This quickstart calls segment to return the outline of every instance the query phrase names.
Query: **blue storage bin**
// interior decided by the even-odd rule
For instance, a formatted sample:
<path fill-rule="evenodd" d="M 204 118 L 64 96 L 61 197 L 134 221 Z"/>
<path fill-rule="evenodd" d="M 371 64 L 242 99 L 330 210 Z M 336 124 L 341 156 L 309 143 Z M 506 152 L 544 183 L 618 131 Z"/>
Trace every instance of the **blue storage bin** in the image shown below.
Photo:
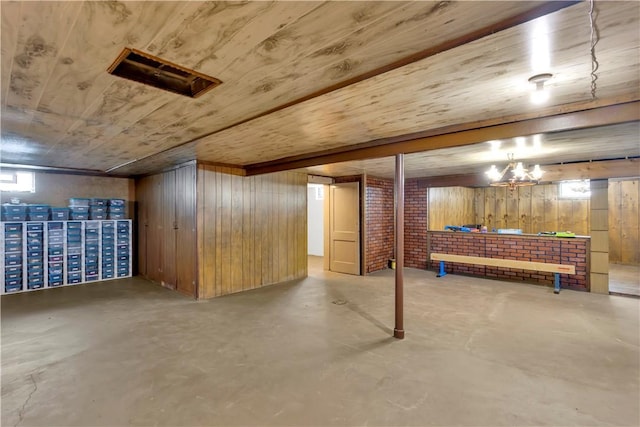
<path fill-rule="evenodd" d="M 44 231 L 44 227 L 43 223 L 28 223 L 27 226 L 27 231 Z"/>
<path fill-rule="evenodd" d="M 90 219 L 95 220 L 102 220 L 107 219 L 107 214 L 105 213 L 95 213 L 91 212 L 90 215 Z"/>
<path fill-rule="evenodd" d="M 27 214 L 7 214 L 3 213 L 1 216 L 2 221 L 26 221 L 27 217 Z"/>
<path fill-rule="evenodd" d="M 102 258 L 103 262 L 115 262 L 115 256 L 113 254 L 109 255 L 105 255 L 103 254 Z"/>
<path fill-rule="evenodd" d="M 69 206 L 70 213 L 73 214 L 88 214 L 89 212 L 89 206 Z"/>
<path fill-rule="evenodd" d="M 63 245 L 64 243 L 64 236 L 50 236 L 52 235 L 48 236 L 48 243 L 49 247 L 52 247 L 54 245 Z"/>
<path fill-rule="evenodd" d="M 117 265 L 118 270 L 126 268 L 127 270 L 129 267 L 129 263 L 128 261 L 124 262 L 123 261 L 119 261 Z"/>
<path fill-rule="evenodd" d="M 118 277 L 125 277 L 129 276 L 129 272 L 127 271 L 118 271 L 117 276 Z"/>
<path fill-rule="evenodd" d="M 5 224 L 5 233 L 10 232 L 22 232 L 22 224 L 15 224 L 7 223 L 9 224 Z"/>
<path fill-rule="evenodd" d="M 5 232 L 5 236 L 4 234 L 5 239 L 14 239 L 12 240 L 22 239 L 22 231 L 11 231 L 9 232 Z"/>
<path fill-rule="evenodd" d="M 29 213 L 28 216 L 28 220 L 33 221 L 48 221 L 49 219 L 49 214 L 48 212 L 46 213 Z"/>
<path fill-rule="evenodd" d="M 20 291 L 22 289 L 22 285 L 21 283 L 13 284 L 6 283 L 5 286 L 5 293 L 8 293 Z"/>
<path fill-rule="evenodd" d="M 27 238 L 37 238 L 41 239 L 43 235 L 43 233 L 38 231 L 28 231 L 27 234 Z M 5 235 L 6 237 L 6 234 Z"/>
<path fill-rule="evenodd" d="M 82 223 L 80 222 L 68 222 L 67 225 L 67 231 L 80 229 L 82 228 Z"/>
<path fill-rule="evenodd" d="M 28 268 L 34 265 L 41 265 L 43 264 L 43 260 L 40 258 L 28 258 L 27 261 Z"/>
<path fill-rule="evenodd" d="M 85 251 L 86 253 L 90 253 L 93 252 L 97 254 L 98 252 L 99 246 L 96 242 L 96 244 L 89 243 L 85 245 Z"/>
<path fill-rule="evenodd" d="M 5 240 L 5 252 L 21 252 L 22 248 L 22 241 L 17 239 L 13 240 Z"/>
<path fill-rule="evenodd" d="M 12 274 L 19 273 L 21 274 L 22 272 L 22 266 L 20 265 L 15 265 L 13 266 L 6 266 L 5 269 L 5 274 L 8 273 Z"/>
<path fill-rule="evenodd" d="M 68 265 L 67 270 L 69 273 L 76 272 L 80 272 L 81 270 L 81 266 L 79 265 L 75 265 L 73 266 L 69 266 Z"/>
<path fill-rule="evenodd" d="M 103 270 L 108 269 L 113 269 L 114 267 L 114 263 L 112 262 L 103 262 L 102 265 Z"/>
<path fill-rule="evenodd" d="M 54 287 L 61 286 L 63 285 L 63 281 L 61 280 L 49 280 L 49 282 L 48 286 L 50 287 Z"/>
<path fill-rule="evenodd" d="M 49 262 L 63 262 L 63 256 L 57 255 L 53 256 L 49 256 Z"/>
<path fill-rule="evenodd" d="M 76 284 L 81 282 L 81 278 L 80 276 L 76 277 L 75 276 L 73 277 L 68 277 L 67 282 L 69 284 Z"/>
<path fill-rule="evenodd" d="M 120 230 L 129 230 L 129 222 L 127 221 L 117 221 L 117 229 Z"/>
<path fill-rule="evenodd" d="M 81 260 L 79 259 L 69 259 L 68 262 L 68 267 L 73 267 L 80 266 L 81 264 Z"/>
<path fill-rule="evenodd" d="M 49 277 L 54 276 L 61 276 L 63 272 L 63 268 L 62 267 L 58 267 L 54 268 L 49 267 L 49 269 L 48 271 Z"/>
<path fill-rule="evenodd" d="M 44 239 L 41 233 L 40 234 L 38 237 L 27 237 L 26 242 L 27 240 L 27 244 L 38 244 L 42 245 Z"/>
<path fill-rule="evenodd" d="M 125 206 L 125 200 L 123 199 L 110 199 L 109 202 L 109 206 Z"/>
<path fill-rule="evenodd" d="M 74 198 L 70 198 L 69 201 L 69 205 L 72 206 L 76 207 L 81 206 L 79 207 L 84 206 L 88 207 L 90 202 L 90 198 L 80 198 L 76 197 Z"/>
<path fill-rule="evenodd" d="M 22 214 L 27 212 L 27 205 L 25 204 L 16 204 L 4 203 L 6 204 L 2 204 L 2 213 L 17 214 Z"/>
<path fill-rule="evenodd" d="M 44 287 L 44 281 L 42 280 L 34 282 L 29 282 L 28 285 L 28 289 L 39 289 Z"/>
<path fill-rule="evenodd" d="M 11 253 L 5 253 L 5 266 L 12 266 L 21 265 L 22 263 L 22 253 L 18 252 L 15 252 Z"/>
<path fill-rule="evenodd" d="M 43 244 L 41 243 L 35 243 L 33 244 L 28 244 L 27 246 L 27 250 L 31 252 L 31 251 L 35 251 L 42 252 L 43 250 Z"/>
<path fill-rule="evenodd" d="M 109 202 L 109 199 L 95 198 L 91 198 L 89 203 L 91 207 L 96 206 L 104 206 L 104 207 L 108 206 Z"/>
<path fill-rule="evenodd" d="M 68 257 L 67 257 L 69 261 L 79 261 L 81 258 L 81 254 L 68 254 Z"/>
<path fill-rule="evenodd" d="M 113 279 L 115 276 L 113 272 L 105 273 L 103 271 L 102 278 L 105 279 Z"/>
<path fill-rule="evenodd" d="M 8 281 L 14 279 L 21 279 L 22 277 L 22 273 L 20 270 L 19 272 L 15 272 L 9 273 L 10 272 L 5 272 L 5 281 Z"/>
<path fill-rule="evenodd" d="M 30 213 L 49 213 L 50 205 L 40 204 L 31 204 L 27 206 L 27 212 Z"/>
<path fill-rule="evenodd" d="M 73 213 L 73 211 L 70 215 L 70 219 L 75 220 L 88 220 L 89 218 L 89 214 L 87 213 Z"/>
<path fill-rule="evenodd" d="M 50 231 L 50 232 L 53 230 L 63 230 L 63 227 L 64 223 L 62 222 L 50 222 L 47 224 Z M 51 208 L 54 209 L 60 209 L 58 208 Z"/>
<path fill-rule="evenodd" d="M 85 229 L 90 229 L 97 230 L 100 228 L 101 222 L 97 221 L 90 221 L 85 223 Z"/>
<path fill-rule="evenodd" d="M 30 258 L 38 258 L 43 256 L 43 254 L 42 250 L 33 250 L 27 252 L 27 257 Z"/>
<path fill-rule="evenodd" d="M 51 208 L 51 220 L 65 220 L 65 221 L 69 219 L 69 210 L 70 209 L 66 208 L 54 207 L 56 208 Z"/>
<path fill-rule="evenodd" d="M 110 212 L 107 217 L 107 219 L 114 220 L 116 220 L 125 219 L 126 217 L 124 213 L 112 213 Z"/>
<path fill-rule="evenodd" d="M 59 237 L 63 238 L 65 236 L 64 231 L 63 229 L 49 229 L 48 233 L 48 237 L 51 238 Z"/>
<path fill-rule="evenodd" d="M 89 282 L 90 281 L 96 281 L 100 278 L 99 277 L 97 273 L 93 275 L 86 275 L 85 277 L 85 281 Z"/>
<path fill-rule="evenodd" d="M 125 206 L 110 206 L 108 210 L 109 213 L 116 213 L 114 214 L 121 213 L 125 213 Z"/>
<path fill-rule="evenodd" d="M 108 209 L 106 205 L 94 206 L 90 206 L 89 211 L 91 213 L 107 213 Z"/>
<path fill-rule="evenodd" d="M 44 271 L 41 267 L 39 270 L 31 270 L 30 268 L 27 274 L 28 279 L 30 280 L 44 277 Z"/>
<path fill-rule="evenodd" d="M 48 250 L 48 253 L 50 257 L 52 256 L 63 255 L 63 248 L 61 247 L 52 247 L 50 246 Z"/>

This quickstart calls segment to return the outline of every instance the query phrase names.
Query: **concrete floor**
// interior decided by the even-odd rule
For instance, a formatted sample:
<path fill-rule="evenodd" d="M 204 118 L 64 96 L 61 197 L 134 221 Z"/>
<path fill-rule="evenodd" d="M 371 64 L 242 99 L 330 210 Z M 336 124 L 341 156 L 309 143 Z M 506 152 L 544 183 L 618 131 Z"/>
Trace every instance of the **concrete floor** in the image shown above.
<path fill-rule="evenodd" d="M 635 265 L 611 264 L 609 266 L 609 291 L 612 293 L 635 296 L 640 298 L 640 266 Z"/>
<path fill-rule="evenodd" d="M 639 299 L 565 291 L 555 296 L 549 288 L 450 275 L 437 280 L 434 273 L 408 269 L 406 273 L 406 340 L 390 339 L 393 322 L 393 271 L 386 271 L 365 278 L 322 272 L 315 260 L 308 279 L 199 303 L 140 279 L 121 280 L 2 297 L 2 426 L 242 425 L 246 426 L 465 425 L 483 426 L 550 425 L 599 425 L 636 426 L 640 423 Z"/>

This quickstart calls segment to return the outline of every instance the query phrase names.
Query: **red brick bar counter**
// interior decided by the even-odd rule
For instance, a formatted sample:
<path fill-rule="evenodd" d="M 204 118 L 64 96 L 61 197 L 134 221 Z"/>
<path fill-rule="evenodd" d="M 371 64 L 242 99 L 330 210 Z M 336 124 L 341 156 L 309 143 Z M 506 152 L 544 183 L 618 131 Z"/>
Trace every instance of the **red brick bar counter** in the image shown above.
<path fill-rule="evenodd" d="M 585 291 L 589 290 L 590 252 L 590 236 L 577 236 L 573 238 L 561 238 L 549 236 L 484 233 L 471 233 L 448 231 L 427 231 L 427 261 L 432 253 L 438 253 L 547 263 L 575 265 L 576 275 L 560 274 L 562 288 Z M 447 262 L 446 273 L 470 275 L 498 279 L 523 282 L 553 286 L 555 274 L 551 273 L 508 268 Z M 428 261 L 429 268 L 437 271 L 439 266 L 437 261 Z"/>

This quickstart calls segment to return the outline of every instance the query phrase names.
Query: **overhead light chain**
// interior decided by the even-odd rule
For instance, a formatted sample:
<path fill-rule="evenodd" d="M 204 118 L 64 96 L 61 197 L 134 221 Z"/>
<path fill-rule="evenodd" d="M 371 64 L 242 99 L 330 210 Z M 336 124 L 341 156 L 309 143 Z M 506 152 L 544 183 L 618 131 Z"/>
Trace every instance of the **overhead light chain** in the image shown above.
<path fill-rule="evenodd" d="M 597 81 L 598 77 L 596 73 L 599 67 L 596 55 L 595 48 L 599 40 L 599 33 L 596 23 L 595 25 L 594 10 L 594 6 L 595 0 L 590 0 L 589 16 L 590 28 L 590 43 L 591 65 L 591 98 L 594 99 L 596 98 Z"/>

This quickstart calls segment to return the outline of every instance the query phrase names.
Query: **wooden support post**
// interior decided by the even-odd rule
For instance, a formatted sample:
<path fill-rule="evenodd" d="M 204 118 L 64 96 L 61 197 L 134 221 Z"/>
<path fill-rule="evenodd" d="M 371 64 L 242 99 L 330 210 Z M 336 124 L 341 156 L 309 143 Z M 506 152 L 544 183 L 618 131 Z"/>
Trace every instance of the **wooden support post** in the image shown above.
<path fill-rule="evenodd" d="M 395 320 L 394 337 L 400 339 L 404 339 L 403 316 L 403 278 L 404 256 L 404 155 L 401 153 L 396 155 L 395 176 L 396 210 L 395 236 L 396 246 L 395 250 L 396 256 L 395 285 Z"/>

